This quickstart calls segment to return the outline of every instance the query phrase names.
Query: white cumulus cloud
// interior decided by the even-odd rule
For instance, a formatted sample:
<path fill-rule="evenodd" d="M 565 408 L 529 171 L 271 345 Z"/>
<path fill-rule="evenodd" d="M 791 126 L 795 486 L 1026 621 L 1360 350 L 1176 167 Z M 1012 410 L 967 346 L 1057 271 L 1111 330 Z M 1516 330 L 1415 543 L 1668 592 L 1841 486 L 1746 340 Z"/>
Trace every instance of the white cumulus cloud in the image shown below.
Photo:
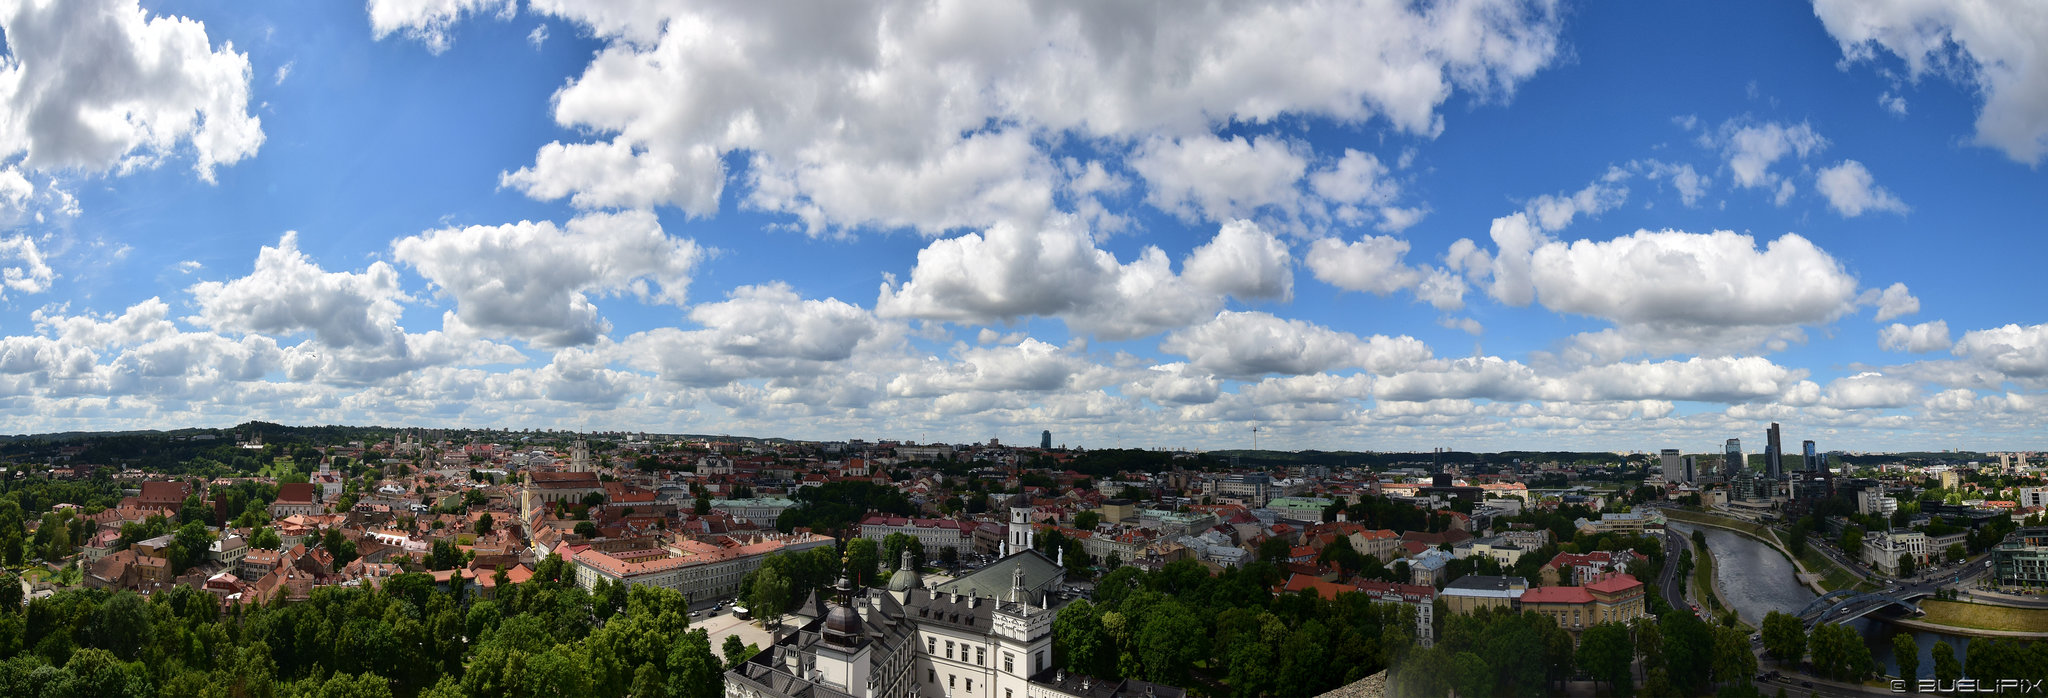
<path fill-rule="evenodd" d="M 2025 326 L 2010 324 L 2002 327 L 1968 332 L 1953 346 L 1952 353 L 1983 364 L 2012 378 L 2027 380 L 2037 380 L 2048 376 L 2048 324 Z"/>
<path fill-rule="evenodd" d="M 1739 187 L 1776 189 L 1776 204 L 1782 206 L 1795 190 L 1790 180 L 1770 170 L 1775 163 L 1789 155 L 1802 159 L 1827 147 L 1828 141 L 1806 123 L 1788 125 L 1775 122 L 1749 123 L 1730 121 L 1722 126 L 1719 141 L 1734 183 Z"/>
<path fill-rule="evenodd" d="M 1881 50 L 1901 58 L 1914 78 L 1931 73 L 1954 79 L 1981 95 L 1983 101 L 1975 124 L 1978 143 L 1998 149 L 2016 162 L 2038 165 L 2048 153 L 2048 37 L 2048 7 L 2038 3 L 1970 0 L 1907 2 L 1863 2 L 1856 0 L 1816 0 L 1813 5 L 1827 32 L 1836 39 L 1848 61 L 1874 60 Z M 1903 112 L 1902 100 L 1896 110 Z"/>
<path fill-rule="evenodd" d="M 1542 195 L 1528 202 L 1526 210 L 1530 218 L 1548 232 L 1556 232 L 1568 226 L 1579 216 L 1595 216 L 1626 203 L 1629 191 L 1625 182 L 1632 176 L 1627 170 L 1613 166 L 1601 177 L 1575 193 Z"/>
<path fill-rule="evenodd" d="M 1568 342 L 1568 356 L 1578 359 L 1612 360 L 1636 354 L 1736 353 L 1762 345 L 1774 350 L 1805 338 L 1801 327 L 1831 322 L 1867 300 L 1857 292 L 1857 281 L 1830 255 L 1799 235 L 1787 234 L 1759 249 L 1753 237 L 1724 230 L 1704 234 L 1644 230 L 1609 240 L 1554 241 L 1532 224 L 1526 212 L 1495 219 L 1490 232 L 1498 250 L 1490 256 L 1466 239 L 1452 245 L 1446 263 L 1473 278 L 1491 277 L 1488 294 L 1505 305 L 1522 306 L 1535 302 L 1552 311 L 1604 319 L 1618 326 L 1614 329 L 1577 335 Z"/>
<path fill-rule="evenodd" d="M 1886 376 L 1872 371 L 1832 381 L 1820 401 L 1820 405 L 1841 409 L 1895 408 L 1909 405 L 1919 401 L 1921 391 L 1916 384 L 1908 380 Z"/>
<path fill-rule="evenodd" d="M 1881 93 L 1878 99 L 1878 104 L 1888 112 L 1899 117 L 1907 116 L 1908 104 L 1904 97 L 1890 92 Z"/>
<path fill-rule="evenodd" d="M 1225 141 L 1208 133 L 1176 140 L 1156 138 L 1141 146 L 1131 157 L 1130 166 L 1148 182 L 1147 202 L 1188 221 L 1206 220 L 1213 221 L 1250 216 L 1259 208 L 1271 206 L 1291 211 L 1300 195 L 1295 185 L 1307 172 L 1308 162 L 1297 146 L 1277 137 L 1261 137 L 1249 140 L 1235 136 Z"/>
<path fill-rule="evenodd" d="M 1411 245 L 1407 241 L 1390 236 L 1366 236 L 1357 241 L 1348 243 L 1338 238 L 1324 238 L 1313 243 L 1304 260 L 1315 278 L 1342 289 L 1384 295 L 1415 286 L 1424 279 L 1423 273 L 1402 262 Z"/>
<path fill-rule="evenodd" d="M 1287 245 L 1252 222 L 1241 220 L 1225 222 L 1211 241 L 1193 250 L 1183 264 L 1182 277 L 1196 287 L 1220 296 L 1226 295 L 1246 300 L 1267 299 L 1288 300 L 1293 293 L 1292 258 Z"/>
<path fill-rule="evenodd" d="M 0 300 L 7 299 L 9 291 L 15 294 L 35 294 L 48 290 L 56 275 L 35 241 L 25 235 L 13 235 L 0 238 Z"/>
<path fill-rule="evenodd" d="M 431 53 L 439 54 L 450 48 L 449 32 L 456 23 L 468 15 L 496 12 L 499 17 L 510 19 L 517 11 L 517 0 L 368 0 L 367 7 L 373 36 L 380 40 L 394 33 L 403 32 L 407 37 L 422 42 Z"/>
<path fill-rule="evenodd" d="M 298 248 L 296 232 L 286 232 L 276 247 L 263 246 L 250 275 L 223 282 L 207 280 L 189 288 L 201 311 L 195 320 L 209 327 L 236 332 L 281 335 L 309 332 L 322 344 L 332 348 L 381 347 L 401 339 L 402 331 L 396 326 L 403 298 L 396 269 L 384 262 L 374 262 L 363 272 L 329 272 L 322 269 Z"/>
<path fill-rule="evenodd" d="M 692 241 L 666 235 L 652 212 L 580 215 L 561 228 L 548 221 L 440 229 L 396 240 L 391 246 L 396 259 L 418 271 L 456 301 L 455 318 L 463 328 L 492 335 L 519 337 L 546 346 L 588 345 L 611 328 L 590 300 L 593 295 L 629 294 L 642 300 L 682 306 L 693 271 L 706 253 Z"/>
<path fill-rule="evenodd" d="M 783 283 L 735 288 L 726 300 L 698 305 L 688 315 L 705 329 L 659 328 L 630 336 L 619 343 L 618 356 L 636 368 L 652 372 L 666 380 L 701 387 L 721 386 L 737 381 L 761 378 L 784 380 L 811 378 L 835 372 L 841 375 L 891 367 L 875 361 L 900 333 L 866 311 L 836 299 L 804 299 Z"/>
<path fill-rule="evenodd" d="M 1213 129 L 1233 122 L 1261 128 L 1292 116 L 1324 117 L 1351 124 L 1382 118 L 1401 132 L 1432 137 L 1444 128 L 1438 111 L 1455 90 L 1499 98 L 1557 58 L 1561 14 L 1552 0 L 1455 0 L 1413 6 L 1368 0 L 1265 2 L 1121 7 L 1022 0 L 846 3 L 788 13 L 751 5 L 671 2 L 591 3 L 537 0 L 529 8 L 579 25 L 606 45 L 552 101 L 556 122 L 596 137 L 544 145 L 531 166 L 506 173 L 504 182 L 543 200 L 565 197 L 582 207 L 676 206 L 698 216 L 715 214 L 729 177 L 751 188 L 738 199 L 752 208 L 794 216 L 811 233 L 861 227 L 913 228 L 929 235 L 1042 217 L 1062 181 L 1049 149 L 1070 135 L 1121 151 L 1149 183 L 1148 196 L 1176 213 L 1219 221 L 1299 196 L 1309 158 L 1275 136 L 1216 137 Z M 485 0 L 377 1 L 372 12 L 376 32 L 420 31 L 433 46 L 451 19 L 499 5 Z M 1422 206 L 1379 212 L 1386 226 L 1413 223 Z M 745 163 L 737 179 L 727 169 Z"/>
<path fill-rule="evenodd" d="M 194 173 L 211 183 L 215 167 L 253 156 L 264 140 L 259 119 L 247 113 L 251 67 L 247 56 L 224 43 L 218 51 L 212 47 L 203 24 L 181 16 L 152 16 L 133 0 L 66 0 L 62 2 L 12 2 L 0 8 L 0 34 L 4 34 L 8 54 L 0 66 L 0 159 L 24 155 L 23 166 L 36 170 L 129 171 L 152 168 L 186 144 L 192 148 Z"/>
<path fill-rule="evenodd" d="M 1534 251 L 1532 279 L 1536 295 L 1546 307 L 1559 312 L 1594 316 L 1625 324 L 1663 323 L 1716 326 L 1808 324 L 1832 320 L 1853 306 L 1858 283 L 1832 256 L 1801 236 L 1788 233 L 1758 249 L 1752 236 L 1725 231 L 1702 234 L 1667 231 L 1641 231 L 1607 241 L 1549 242 Z"/>
<path fill-rule="evenodd" d="M 1429 347 L 1412 337 L 1375 335 L 1367 339 L 1299 320 L 1279 318 L 1267 313 L 1224 311 L 1210 321 L 1169 334 L 1160 344 L 1160 350 L 1189 357 L 1191 366 L 1221 376 L 1242 379 L 1266 374 L 1299 375 L 1346 369 L 1360 369 L 1376 373 L 1390 373 L 1429 359 Z"/>
<path fill-rule="evenodd" d="M 1902 351 L 1914 353 L 1924 353 L 1948 349 L 1952 345 L 1949 329 L 1945 321 L 1937 320 L 1931 322 L 1912 325 L 1894 323 L 1881 329 L 1879 346 L 1886 351 Z"/>
<path fill-rule="evenodd" d="M 1862 300 L 1866 303 L 1874 303 L 1878 308 L 1874 319 L 1878 322 L 1884 322 L 1907 315 L 1918 313 L 1920 309 L 1920 301 L 1912 295 L 1908 287 L 1903 282 L 1896 282 L 1880 292 L 1875 290 L 1866 291 Z"/>
<path fill-rule="evenodd" d="M 1875 179 L 1861 163 L 1855 160 L 1846 160 L 1836 165 L 1821 169 L 1817 176 L 1816 186 L 1827 199 L 1831 208 L 1844 217 L 1857 217 L 1867 211 L 1887 212 L 1903 214 L 1910 209 L 1890 191 L 1876 184 Z"/>
<path fill-rule="evenodd" d="M 1292 284 L 1291 259 L 1284 244 L 1252 223 L 1238 221 L 1225 224 L 1211 241 L 1190 253 L 1178 275 L 1163 251 L 1149 246 L 1127 265 L 1094 244 L 1091 236 L 1076 216 L 1056 216 L 1041 227 L 1001 223 L 981 232 L 934 241 L 919 253 L 909 281 L 883 283 L 875 309 L 880 316 L 964 323 L 1011 322 L 1027 316 L 1059 317 L 1077 331 L 1108 339 L 1129 339 L 1187 325 L 1216 313 L 1226 295 L 1246 300 L 1288 298 Z"/>

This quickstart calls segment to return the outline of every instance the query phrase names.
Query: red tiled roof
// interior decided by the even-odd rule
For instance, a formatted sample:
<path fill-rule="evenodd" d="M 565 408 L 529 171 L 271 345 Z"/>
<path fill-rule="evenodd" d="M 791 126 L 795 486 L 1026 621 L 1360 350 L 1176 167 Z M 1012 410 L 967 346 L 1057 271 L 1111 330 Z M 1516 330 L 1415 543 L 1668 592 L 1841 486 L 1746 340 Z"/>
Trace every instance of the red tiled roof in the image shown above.
<path fill-rule="evenodd" d="M 1586 587 L 1549 586 L 1529 589 L 1524 593 L 1520 600 L 1522 604 L 1549 603 L 1572 603 L 1576 604 L 1591 603 L 1594 599 Z"/>
<path fill-rule="evenodd" d="M 1287 593 L 1296 593 L 1303 590 L 1314 590 L 1316 594 L 1326 600 L 1333 600 L 1341 593 L 1360 591 L 1355 588 L 1333 582 L 1324 581 L 1314 576 L 1295 574 L 1288 579 L 1282 589 Z"/>
<path fill-rule="evenodd" d="M 189 487 L 183 482 L 157 481 L 155 482 L 145 482 L 141 484 L 137 500 L 146 503 L 182 503 L 189 492 Z"/>
<path fill-rule="evenodd" d="M 279 486 L 277 501 L 281 502 L 302 503 L 312 503 L 315 491 L 312 483 L 284 483 Z"/>
<path fill-rule="evenodd" d="M 1642 586 L 1641 582 L 1631 575 L 1625 574 L 1613 574 L 1586 585 L 1587 589 L 1604 593 L 1621 593 Z"/>
<path fill-rule="evenodd" d="M 596 473 L 586 472 L 563 472 L 534 470 L 528 472 L 535 486 L 544 488 L 555 487 L 598 487 L 600 479 Z"/>

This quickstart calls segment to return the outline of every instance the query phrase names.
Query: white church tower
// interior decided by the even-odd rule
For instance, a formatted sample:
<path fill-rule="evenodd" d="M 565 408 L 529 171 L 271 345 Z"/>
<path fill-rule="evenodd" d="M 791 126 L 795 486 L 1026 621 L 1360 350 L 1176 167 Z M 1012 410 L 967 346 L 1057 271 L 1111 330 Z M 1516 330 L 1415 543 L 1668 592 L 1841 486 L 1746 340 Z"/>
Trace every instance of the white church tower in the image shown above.
<path fill-rule="evenodd" d="M 520 522 L 522 526 L 531 526 L 533 521 L 534 507 L 531 473 L 531 470 L 521 472 L 522 484 L 520 492 L 521 518 Z"/>
<path fill-rule="evenodd" d="M 571 454 L 570 472 L 575 472 L 579 473 L 590 472 L 590 461 L 587 441 L 579 439 L 573 443 Z"/>
<path fill-rule="evenodd" d="M 1010 517 L 1004 552 L 1004 557 L 1031 549 L 1033 544 L 1033 530 L 1031 516 L 1033 509 L 1028 500 L 1021 495 L 1011 500 L 1009 507 Z"/>

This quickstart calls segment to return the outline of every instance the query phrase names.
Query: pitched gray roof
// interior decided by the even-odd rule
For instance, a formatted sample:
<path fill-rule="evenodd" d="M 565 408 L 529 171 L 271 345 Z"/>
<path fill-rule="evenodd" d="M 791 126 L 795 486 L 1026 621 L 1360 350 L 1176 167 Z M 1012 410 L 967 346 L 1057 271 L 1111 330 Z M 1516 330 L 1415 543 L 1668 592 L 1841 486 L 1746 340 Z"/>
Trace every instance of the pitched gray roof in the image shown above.
<path fill-rule="evenodd" d="M 937 586 L 934 591 L 1009 601 L 1014 570 L 1021 566 L 1025 574 L 1025 587 L 1031 595 L 1030 602 L 1040 606 L 1047 602 L 1046 595 L 1064 580 L 1064 569 L 1054 560 L 1035 550 L 1026 550 L 1001 559 L 964 576 Z"/>

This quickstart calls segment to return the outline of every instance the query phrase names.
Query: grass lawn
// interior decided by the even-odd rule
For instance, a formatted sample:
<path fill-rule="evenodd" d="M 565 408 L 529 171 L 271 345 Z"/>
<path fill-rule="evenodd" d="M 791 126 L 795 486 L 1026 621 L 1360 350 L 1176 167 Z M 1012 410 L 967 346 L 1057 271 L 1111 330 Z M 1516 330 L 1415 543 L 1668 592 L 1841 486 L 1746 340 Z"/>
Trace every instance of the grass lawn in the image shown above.
<path fill-rule="evenodd" d="M 1672 509 L 1663 511 L 1668 518 L 1688 522 L 1710 524 L 1746 533 L 1769 543 L 1776 543 L 1777 539 L 1766 526 L 1726 517 L 1704 513 Z"/>
<path fill-rule="evenodd" d="M 1821 586 L 1829 591 L 1862 586 L 1867 589 L 1873 588 L 1850 572 L 1842 568 L 1824 555 L 1809 546 L 1799 560 L 1809 572 L 1822 574 Z"/>
<path fill-rule="evenodd" d="M 1713 578 L 1714 562 L 1712 554 L 1705 547 L 1695 546 L 1694 555 L 1694 567 L 1692 573 L 1692 581 L 1695 596 L 1704 600 L 1708 607 L 1718 609 L 1720 605 L 1717 597 L 1713 591 Z"/>
<path fill-rule="evenodd" d="M 2036 632 L 2048 632 L 2048 609 L 2032 609 L 1935 600 L 1921 600 L 1920 605 L 1925 614 L 1917 620 L 1932 623 L 1990 630 Z"/>
<path fill-rule="evenodd" d="M 287 475 L 296 474 L 297 470 L 294 461 L 289 457 L 281 456 L 275 459 L 272 465 L 266 466 L 258 472 L 258 476 L 281 479 Z"/>

